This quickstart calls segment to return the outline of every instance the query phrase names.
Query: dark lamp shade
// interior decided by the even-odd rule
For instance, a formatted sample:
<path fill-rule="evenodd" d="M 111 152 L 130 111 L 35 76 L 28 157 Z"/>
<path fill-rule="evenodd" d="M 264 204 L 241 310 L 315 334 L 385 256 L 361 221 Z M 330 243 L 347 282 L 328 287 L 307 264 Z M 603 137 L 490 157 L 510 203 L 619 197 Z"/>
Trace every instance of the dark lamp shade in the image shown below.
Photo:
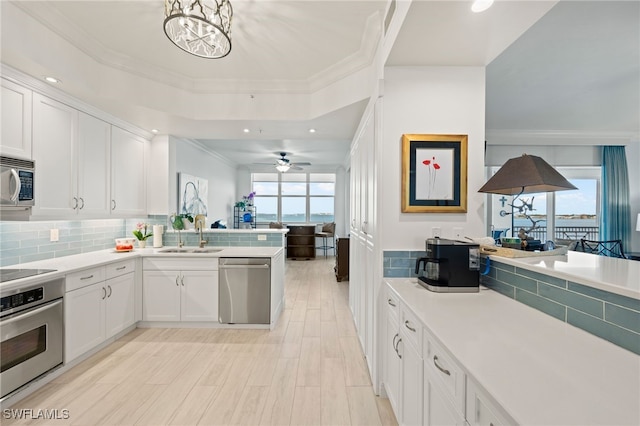
<path fill-rule="evenodd" d="M 509 159 L 479 190 L 479 192 L 512 195 L 531 193 L 550 192 L 565 190 L 578 189 L 569 182 L 551 166 L 541 158 L 536 156 L 524 154 L 521 157 Z"/>

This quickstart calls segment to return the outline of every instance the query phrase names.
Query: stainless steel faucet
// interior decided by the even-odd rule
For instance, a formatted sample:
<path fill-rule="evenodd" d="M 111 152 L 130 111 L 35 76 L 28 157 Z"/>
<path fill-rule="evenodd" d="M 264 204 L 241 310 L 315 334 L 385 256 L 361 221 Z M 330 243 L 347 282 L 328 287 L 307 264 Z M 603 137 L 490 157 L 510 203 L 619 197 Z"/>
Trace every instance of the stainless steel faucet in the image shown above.
<path fill-rule="evenodd" d="M 195 224 L 195 228 L 199 231 L 200 240 L 199 244 L 199 248 L 204 248 L 204 247 L 208 242 L 208 240 L 205 240 L 203 236 L 203 229 L 206 225 L 206 218 L 203 214 L 199 214 L 197 215 L 196 215 L 194 220 Z"/>

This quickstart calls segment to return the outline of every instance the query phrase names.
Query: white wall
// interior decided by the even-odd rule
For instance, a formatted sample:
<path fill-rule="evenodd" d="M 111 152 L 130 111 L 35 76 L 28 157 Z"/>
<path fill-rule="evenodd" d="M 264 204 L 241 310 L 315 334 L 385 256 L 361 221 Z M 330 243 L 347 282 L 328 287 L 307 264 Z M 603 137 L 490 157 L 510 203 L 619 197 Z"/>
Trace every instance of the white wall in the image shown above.
<path fill-rule="evenodd" d="M 379 205 L 379 228 L 381 248 L 385 250 L 424 250 L 426 238 L 432 236 L 432 227 L 442 227 L 442 237 L 453 238 L 453 227 L 462 227 L 464 236 L 484 236 L 484 195 L 477 192 L 484 182 L 485 67 L 386 67 L 384 79 L 384 109 L 382 130 L 383 138 L 379 161 L 379 195 L 382 199 Z M 468 134 L 468 174 L 467 213 L 401 213 L 401 138 L 404 133 L 417 134 Z"/>
<path fill-rule="evenodd" d="M 235 165 L 231 165 L 223 159 L 208 152 L 193 142 L 185 140 L 176 140 L 175 145 L 175 172 L 169 175 L 170 188 L 169 199 L 173 206 L 169 213 L 175 213 L 178 208 L 178 196 L 177 185 L 178 173 L 185 173 L 208 180 L 208 191 L 207 204 L 208 208 L 207 227 L 216 220 L 225 220 L 228 225 L 233 223 L 232 218 L 232 208 L 236 200 L 236 180 Z"/>

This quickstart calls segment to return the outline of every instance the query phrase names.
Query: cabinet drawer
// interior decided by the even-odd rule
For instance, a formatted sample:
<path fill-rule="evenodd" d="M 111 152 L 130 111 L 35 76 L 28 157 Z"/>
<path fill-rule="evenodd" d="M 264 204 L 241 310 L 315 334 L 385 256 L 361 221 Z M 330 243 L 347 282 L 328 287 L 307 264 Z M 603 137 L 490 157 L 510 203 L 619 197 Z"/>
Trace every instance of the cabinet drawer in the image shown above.
<path fill-rule="evenodd" d="M 396 322 L 399 318 L 399 299 L 397 295 L 388 289 L 387 291 L 386 304 L 387 311 L 389 315 L 392 315 Z"/>
<path fill-rule="evenodd" d="M 100 282 L 105 280 L 105 268 L 103 265 L 102 267 L 92 268 L 73 273 L 66 276 L 66 290 L 67 292 Z"/>
<path fill-rule="evenodd" d="M 420 356 L 422 356 L 422 327 L 421 323 L 415 315 L 403 305 L 401 307 L 401 319 L 400 326 L 402 333 L 414 347 Z"/>
<path fill-rule="evenodd" d="M 444 350 L 426 330 L 424 330 L 424 345 L 423 349 L 425 368 L 429 370 L 431 375 L 440 382 L 441 386 L 447 395 L 453 402 L 457 409 L 464 414 L 465 406 L 465 375 L 463 371 L 450 355 Z"/>
<path fill-rule="evenodd" d="M 135 260 L 131 259 L 132 260 L 127 260 L 106 265 L 106 279 L 114 278 L 125 274 L 130 273 L 135 271 Z"/>

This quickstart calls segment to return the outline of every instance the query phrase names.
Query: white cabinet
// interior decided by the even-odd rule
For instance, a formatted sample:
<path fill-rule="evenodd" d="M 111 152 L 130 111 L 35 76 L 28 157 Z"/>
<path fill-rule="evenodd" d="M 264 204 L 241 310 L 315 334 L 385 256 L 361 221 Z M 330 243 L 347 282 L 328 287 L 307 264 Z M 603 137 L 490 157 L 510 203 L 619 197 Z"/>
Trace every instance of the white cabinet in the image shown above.
<path fill-rule="evenodd" d="M 143 321 L 218 321 L 218 283 L 217 258 L 213 259 L 155 259 L 151 258 L 143 260 Z"/>
<path fill-rule="evenodd" d="M 65 313 L 65 362 L 67 363 L 90 350 L 135 323 L 134 310 L 135 297 L 134 293 L 135 281 L 135 260 L 128 260 L 101 267 L 93 268 L 71 274 L 66 277 L 66 292 L 64 301 Z"/>
<path fill-rule="evenodd" d="M 77 189 L 76 196 L 78 202 L 73 204 L 77 213 L 85 217 L 108 217 L 110 210 L 110 195 L 109 191 L 110 165 L 110 139 L 111 125 L 90 115 L 80 112 L 78 119 L 78 136 L 76 169 Z"/>
<path fill-rule="evenodd" d="M 450 399 L 446 397 L 446 392 L 440 386 L 437 379 L 432 375 L 434 374 L 425 368 L 424 375 L 424 426 L 462 426 L 466 425 L 465 419 L 462 415 L 454 406 Z"/>
<path fill-rule="evenodd" d="M 34 186 L 36 203 L 32 212 L 35 217 L 39 215 L 65 217 L 74 214 L 77 207 L 77 190 L 76 155 L 78 111 L 66 105 L 36 93 L 33 94 L 33 158 L 36 162 L 37 170 L 36 182 Z"/>
<path fill-rule="evenodd" d="M 480 389 L 478 385 L 472 380 L 467 377 L 466 406 L 466 416 L 469 425 L 476 426 L 496 426 L 517 424 L 504 411 L 498 404 L 494 402 L 492 398 Z"/>
<path fill-rule="evenodd" d="M 4 156 L 14 157 L 32 160 L 32 91 L 8 80 L 1 78 L 1 92 L 0 97 L 1 103 L 0 126 L 1 131 L 0 148 L 0 153 Z"/>
<path fill-rule="evenodd" d="M 386 337 L 384 343 L 384 372 L 383 377 L 386 394 L 395 413 L 399 414 L 400 412 L 398 404 L 400 392 L 401 364 L 401 359 L 397 347 L 397 342 L 399 338 L 398 301 L 391 292 L 387 294 L 386 308 L 387 315 L 386 326 Z"/>
<path fill-rule="evenodd" d="M 111 208 L 112 214 L 121 216 L 144 215 L 146 211 L 146 181 L 145 177 L 146 159 L 146 140 L 118 127 L 112 126 L 111 133 Z"/>

